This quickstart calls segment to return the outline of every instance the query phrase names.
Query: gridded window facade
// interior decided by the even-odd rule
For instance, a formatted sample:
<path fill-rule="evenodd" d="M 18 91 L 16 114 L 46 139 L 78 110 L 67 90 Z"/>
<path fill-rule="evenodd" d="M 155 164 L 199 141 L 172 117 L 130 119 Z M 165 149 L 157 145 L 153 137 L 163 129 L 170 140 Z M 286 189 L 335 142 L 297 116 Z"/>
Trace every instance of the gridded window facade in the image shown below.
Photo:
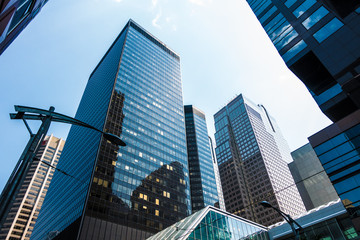
<path fill-rule="evenodd" d="M 190 214 L 190 196 L 183 107 L 180 72 L 180 61 L 179 56 L 134 22 L 130 20 L 119 36 L 91 75 L 77 114 L 80 119 L 110 133 L 121 136 L 127 147 L 117 147 L 90 130 L 84 130 L 73 127 L 69 134 L 68 155 L 61 162 L 68 173 L 75 175 L 79 181 L 60 176 L 62 181 L 72 181 L 72 184 L 66 185 L 63 203 L 49 199 L 47 213 L 44 213 L 42 226 L 39 223 L 39 240 L 50 231 L 57 228 L 62 238 L 69 239 L 143 239 L 182 219 Z M 60 217 L 51 216 L 53 221 L 49 224 L 45 219 L 50 215 L 52 211 Z M 52 194 L 56 198 L 58 193 L 54 190 Z M 61 213 L 57 210 L 60 205 L 63 209 Z M 77 236 L 71 236 L 70 232 L 75 232 Z M 81 141 L 86 138 L 86 143 Z"/>
<path fill-rule="evenodd" d="M 355 0 L 342 1 L 337 0 L 246 0 L 286 64 L 299 78 L 306 86 L 324 113 L 333 121 L 337 121 L 360 108 L 359 86 L 358 85 L 360 70 L 360 35 L 359 15 L 360 2 Z"/>
<path fill-rule="evenodd" d="M 217 190 L 216 182 L 208 135 L 204 112 L 190 105 L 184 106 L 187 143 L 188 160 L 190 177 L 190 184 L 192 208 L 193 213 L 209 205 L 214 206 L 215 204 L 219 204 L 219 198 Z"/>
<path fill-rule="evenodd" d="M 22 185 L 19 192 L 17 194 L 5 221 L 0 228 L 0 239 L 9 240 L 15 240 L 20 239 L 25 240 L 29 240 L 36 222 L 45 197 L 53 176 L 55 169 L 50 167 L 49 165 L 56 167 L 62 152 L 65 142 L 64 140 L 55 137 L 51 135 L 52 136 L 46 136 L 40 146 L 35 159 L 32 163 L 30 168 Z"/>
<path fill-rule="evenodd" d="M 277 213 L 271 210 L 260 207 L 258 203 L 262 201 L 266 200 L 277 206 L 282 210 L 291 215 L 296 215 L 306 211 L 295 185 L 287 165 L 288 159 L 291 158 L 289 150 L 274 120 L 267 114 L 266 110 L 263 106 L 254 104 L 240 95 L 214 115 L 215 120 L 216 132 L 215 137 L 217 145 L 216 151 L 223 190 L 224 198 L 227 211 L 234 213 L 238 215 L 255 221 L 265 225 L 269 225 L 275 223 L 281 219 Z"/>

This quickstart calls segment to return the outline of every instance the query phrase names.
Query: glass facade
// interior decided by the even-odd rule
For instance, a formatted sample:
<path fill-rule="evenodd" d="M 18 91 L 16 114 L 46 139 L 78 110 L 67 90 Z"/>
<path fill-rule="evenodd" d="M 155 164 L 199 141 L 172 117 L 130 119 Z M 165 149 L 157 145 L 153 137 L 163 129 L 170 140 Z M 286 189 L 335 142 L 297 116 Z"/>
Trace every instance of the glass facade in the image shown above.
<path fill-rule="evenodd" d="M 250 221 L 209 206 L 201 210 L 151 237 L 147 240 L 156 240 L 160 239 L 165 240 L 170 239 L 185 240 L 209 240 L 213 239 L 226 240 L 235 240 L 239 239 L 248 240 L 252 239 L 263 240 L 269 240 L 267 229 L 260 225 Z"/>
<path fill-rule="evenodd" d="M 215 137 L 217 145 L 216 150 L 226 209 L 230 212 L 265 225 L 273 224 L 281 220 L 281 217 L 271 209 L 265 209 L 258 204 L 262 201 L 268 201 L 290 215 L 297 215 L 305 211 L 304 206 L 287 165 L 291 160 L 290 151 L 275 121 L 268 113 L 263 105 L 255 105 L 250 101 L 239 95 L 222 109 L 214 115 L 216 132 Z"/>
<path fill-rule="evenodd" d="M 310 138 L 315 146 L 314 149 L 339 196 L 342 200 L 344 205 L 352 217 L 357 218 L 360 216 L 360 122 L 343 131 L 338 134 L 335 132 L 319 144 L 318 145 L 314 139 L 315 135 Z M 332 130 L 329 127 L 316 135 L 319 135 Z"/>
<path fill-rule="evenodd" d="M 46 198 L 44 203 L 47 207 L 46 211 L 40 213 L 41 222 L 34 228 L 37 232 L 36 239 L 43 239 L 50 231 L 58 230 L 60 239 L 144 239 L 189 215 L 191 209 L 183 106 L 180 71 L 180 60 L 179 56 L 134 22 L 130 20 L 91 75 L 76 116 L 79 119 L 120 137 L 128 145 L 124 147 L 117 147 L 90 130 L 73 127 L 69 133 L 68 142 L 64 150 L 64 157 L 60 162 L 67 173 L 77 176 L 78 181 L 58 174 L 58 181 L 50 187 L 51 199 Z"/>
<path fill-rule="evenodd" d="M 339 198 L 316 154 L 309 143 L 292 152 L 291 154 L 294 161 L 289 164 L 289 168 L 295 181 L 300 194 L 307 211 L 312 209 L 328 203 L 328 202 L 336 200 Z"/>
<path fill-rule="evenodd" d="M 219 203 L 219 196 L 217 191 L 216 182 L 208 135 L 205 117 L 204 113 L 191 105 L 184 106 L 187 144 L 188 160 L 189 167 L 191 197 L 192 211 L 193 213 L 209 205 L 214 206 Z"/>
<path fill-rule="evenodd" d="M 0 56 L 5 50 L 19 34 L 29 23 L 33 19 L 48 0 L 15 0 L 11 1 L 7 0 L 2 0 L 0 3 Z"/>
<path fill-rule="evenodd" d="M 298 216 L 296 220 L 303 228 L 300 232 L 300 239 L 312 240 L 313 239 L 330 240 L 334 239 L 339 240 L 346 240 L 359 239 L 359 236 L 354 227 L 349 217 L 340 200 L 336 201 L 330 202 L 328 204 L 320 206 L 302 215 Z M 271 228 L 268 232 L 270 236 L 270 239 L 279 240 L 287 240 L 294 239 L 294 235 L 288 223 L 284 221 L 277 224 Z"/>
<path fill-rule="evenodd" d="M 333 121 L 337 121 L 360 108 L 360 97 L 355 93 L 360 87 L 355 83 L 360 80 L 356 77 L 360 74 L 360 47 L 358 43 L 360 39 L 358 32 L 360 31 L 360 16 L 357 11 L 360 6 L 360 2 L 356 1 L 312 0 L 246 0 L 286 64 L 299 78 L 306 86 L 324 113 Z"/>

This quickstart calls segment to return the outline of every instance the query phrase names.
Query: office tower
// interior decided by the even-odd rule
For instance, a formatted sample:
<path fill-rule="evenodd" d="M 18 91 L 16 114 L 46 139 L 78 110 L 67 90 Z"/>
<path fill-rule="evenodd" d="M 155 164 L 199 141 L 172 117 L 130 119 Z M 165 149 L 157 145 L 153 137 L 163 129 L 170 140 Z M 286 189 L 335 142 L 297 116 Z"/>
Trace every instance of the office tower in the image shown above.
<path fill-rule="evenodd" d="M 360 13 L 360 2 L 355 0 L 344 1 L 330 0 L 286 0 L 282 1 L 270 0 L 246 0 L 249 4 L 276 48 L 288 67 L 306 86 L 323 112 L 333 121 L 337 121 L 359 108 L 360 102 L 359 76 L 360 72 Z"/>
<path fill-rule="evenodd" d="M 262 201 L 267 201 L 286 213 L 292 216 L 297 215 L 305 211 L 302 201 L 287 165 L 288 159 L 291 158 L 289 149 L 286 149 L 285 141 L 275 121 L 268 113 L 263 105 L 256 105 L 241 95 L 239 95 L 214 115 L 216 132 L 215 134 L 216 144 L 216 150 L 225 203 L 227 211 L 264 225 L 269 225 L 281 221 L 282 217 L 272 209 L 265 209 L 258 204 Z"/>
<path fill-rule="evenodd" d="M 29 240 L 33 229 L 44 199 L 53 176 L 55 169 L 49 166 L 50 165 L 56 167 L 65 143 L 65 141 L 52 135 L 45 137 L 36 155 L 36 159 L 32 163 L 30 168 L 26 175 L 25 181 L 22 184 L 19 191 L 16 195 L 15 201 L 11 203 L 10 209 L 0 229 L 0 239 L 9 240 L 14 240 L 18 239 Z"/>
<path fill-rule="evenodd" d="M 48 235 L 58 233 L 56 239 L 143 239 L 189 215 L 191 210 L 186 145 L 185 127 L 180 70 L 180 59 L 177 54 L 133 21 L 129 20 L 125 27 L 90 76 L 88 83 L 76 114 L 76 118 L 104 131 L 120 136 L 126 143 L 127 147 L 118 147 L 103 139 L 98 133 L 81 127 L 73 126 L 70 131 L 59 166 L 63 171 L 77 178 L 71 178 L 62 174 L 55 174 L 46 199 L 33 233 L 33 239 L 43 239 Z"/>
<path fill-rule="evenodd" d="M 197 108 L 191 105 L 184 106 L 185 117 L 186 135 L 187 145 L 188 161 L 190 180 L 190 189 L 191 195 L 192 213 L 198 211 L 207 206 L 214 206 L 219 204 L 219 197 L 217 189 L 217 186 L 209 142 L 205 114 Z"/>
<path fill-rule="evenodd" d="M 309 143 L 305 145 L 292 152 L 291 155 L 294 161 L 288 164 L 291 173 L 293 177 L 305 206 L 308 211 L 335 200 L 339 198 L 335 190 L 323 168 L 315 152 Z"/>
<path fill-rule="evenodd" d="M 327 127 L 309 138 L 310 143 L 313 147 L 318 157 L 338 195 L 342 201 L 350 216 L 357 231 L 360 232 L 360 150 L 360 109 L 341 120 Z"/>
<path fill-rule="evenodd" d="M 215 177 L 219 199 L 219 203 L 215 205 L 217 207 L 224 211 L 226 211 L 225 203 L 223 193 L 221 181 L 220 176 L 217 159 L 216 156 L 214 149 L 213 141 L 211 137 L 209 135 L 209 138 L 211 150 L 213 162 L 214 163 L 213 165 L 214 169 Z"/>
<path fill-rule="evenodd" d="M 14 1 L 6 0 L 0 0 L 0 56 L 4 51 L 11 43 L 29 23 L 38 13 L 43 6 L 49 0 L 12 0 Z"/>
<path fill-rule="evenodd" d="M 309 139 L 324 168 L 340 197 L 347 203 L 345 207 L 351 206 L 350 215 L 358 219 L 355 225 L 360 232 L 360 210 L 354 210 L 360 203 L 359 190 L 359 185 L 352 179 L 360 176 L 359 172 L 353 166 L 357 160 L 341 160 L 338 156 L 345 155 L 352 151 L 356 151 L 358 145 L 354 137 L 360 135 L 360 130 L 355 126 L 360 122 L 355 119 L 359 115 L 360 99 L 360 43 L 360 2 L 355 0 L 342 1 L 336 0 L 290 0 L 282 1 L 268 0 L 264 1 L 256 0 L 248 0 L 249 4 L 290 70 L 304 83 L 325 115 L 334 122 L 332 126 L 321 131 Z M 343 190 L 338 187 L 340 183 L 354 188 L 350 191 L 355 191 L 350 201 L 343 197 Z M 321 155 L 333 148 L 337 148 L 339 155 L 326 156 L 327 160 L 322 160 Z M 338 143 L 330 143 L 337 140 L 336 135 L 343 136 L 343 140 Z M 350 148 L 341 148 L 343 143 L 350 144 Z M 328 149 L 317 150 L 318 145 Z M 351 131 L 351 138 L 347 139 L 348 131 Z"/>

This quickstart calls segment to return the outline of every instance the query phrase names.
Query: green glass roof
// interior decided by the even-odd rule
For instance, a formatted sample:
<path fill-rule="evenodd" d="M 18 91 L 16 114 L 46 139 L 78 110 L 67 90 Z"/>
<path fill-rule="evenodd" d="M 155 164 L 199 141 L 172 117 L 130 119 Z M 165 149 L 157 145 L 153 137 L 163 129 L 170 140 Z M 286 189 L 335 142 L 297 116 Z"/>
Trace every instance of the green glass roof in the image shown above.
<path fill-rule="evenodd" d="M 186 240 L 184 239 L 195 240 L 217 239 L 226 240 L 248 240 L 252 239 L 257 240 L 268 240 L 267 228 L 261 225 L 221 210 L 211 206 L 207 206 L 207 207 L 176 223 L 147 239 L 150 240 L 165 240 L 169 239 L 178 240 Z"/>

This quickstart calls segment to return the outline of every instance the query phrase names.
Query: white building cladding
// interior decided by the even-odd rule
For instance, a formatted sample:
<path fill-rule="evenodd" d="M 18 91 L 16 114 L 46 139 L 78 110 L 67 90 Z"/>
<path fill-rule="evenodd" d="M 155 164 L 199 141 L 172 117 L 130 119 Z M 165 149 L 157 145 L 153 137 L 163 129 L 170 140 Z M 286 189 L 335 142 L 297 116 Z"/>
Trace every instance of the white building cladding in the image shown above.
<path fill-rule="evenodd" d="M 281 217 L 271 209 L 265 209 L 260 207 L 258 203 L 264 200 L 268 201 L 290 215 L 297 215 L 305 211 L 304 206 L 287 165 L 291 158 L 290 151 L 274 119 L 270 116 L 265 108 L 261 105 L 257 105 L 240 95 L 229 103 L 214 116 L 216 131 L 215 137 L 217 146 L 216 151 L 223 190 L 225 203 L 227 211 L 234 213 L 238 215 L 266 225 L 272 224 L 281 220 Z"/>
<path fill-rule="evenodd" d="M 63 139 L 52 136 L 46 136 L 39 149 L 36 156 L 38 158 L 33 161 L 29 171 L 26 176 L 25 180 L 16 196 L 15 200 L 12 203 L 11 209 L 8 214 L 4 223 L 0 228 L 0 239 L 12 240 L 19 239 L 26 240 L 30 239 L 32 232 L 50 183 L 52 179 L 55 170 L 48 165 L 56 167 L 64 146 L 65 142 Z"/>

